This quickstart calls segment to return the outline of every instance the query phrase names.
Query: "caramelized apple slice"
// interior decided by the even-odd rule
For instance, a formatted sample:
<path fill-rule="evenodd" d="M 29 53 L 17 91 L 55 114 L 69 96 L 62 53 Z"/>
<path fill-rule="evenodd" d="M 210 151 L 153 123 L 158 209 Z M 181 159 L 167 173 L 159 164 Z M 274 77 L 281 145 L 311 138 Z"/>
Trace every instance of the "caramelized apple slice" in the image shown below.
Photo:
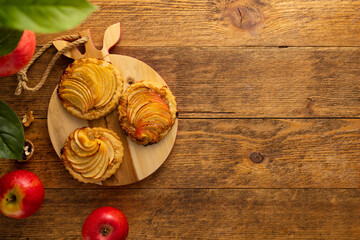
<path fill-rule="evenodd" d="M 91 86 L 92 82 L 88 82 L 84 79 L 78 76 L 75 76 L 75 75 L 70 78 L 74 81 L 76 81 L 80 84 L 82 84 L 86 89 L 87 87 L 89 94 L 90 92 L 90 96 L 92 103 L 93 104 L 94 104 L 94 100 L 95 96 L 94 92 L 96 88 L 96 86 L 92 85 Z"/>
<path fill-rule="evenodd" d="M 98 101 L 95 105 L 95 107 L 99 108 L 104 106 L 110 101 L 112 97 L 115 92 L 116 85 L 116 81 L 115 77 L 111 71 L 112 70 L 103 67 L 99 67 L 95 69 L 98 73 L 100 76 L 100 80 L 102 81 L 103 93 L 102 99 Z"/>
<path fill-rule="evenodd" d="M 88 138 L 84 129 L 76 129 L 74 132 L 74 139 L 79 148 L 83 149 L 85 151 L 95 148 L 96 144 L 96 141 L 93 141 Z"/>
<path fill-rule="evenodd" d="M 82 145 L 85 150 L 87 150 L 92 149 L 96 147 L 98 143 L 94 140 L 90 140 L 87 135 L 85 130 L 82 127 L 80 130 L 79 128 L 77 132 L 76 133 L 78 142 Z"/>
<path fill-rule="evenodd" d="M 76 155 L 71 155 L 70 159 L 69 157 L 69 162 L 73 164 L 80 165 L 85 165 L 93 163 L 93 158 L 94 160 L 95 155 L 93 156 L 81 157 L 75 154 Z"/>
<path fill-rule="evenodd" d="M 95 65 L 96 64 L 87 64 L 89 65 L 84 65 L 83 70 L 85 70 L 89 76 L 91 78 L 95 81 L 96 81 L 99 87 L 97 90 L 98 91 L 95 97 L 94 98 L 94 105 L 96 108 L 98 104 L 102 99 L 105 93 L 104 94 L 103 87 L 103 81 L 101 72 L 103 69 L 103 67 Z"/>
<path fill-rule="evenodd" d="M 133 97 L 134 95 L 143 91 L 149 91 L 149 88 L 145 87 L 140 87 L 131 92 L 128 96 L 128 101 L 130 101 Z"/>
<path fill-rule="evenodd" d="M 107 155 L 106 153 L 107 156 L 103 166 L 99 173 L 95 176 L 92 178 L 97 179 L 98 179 L 102 177 L 105 173 L 108 167 L 108 164 L 112 162 L 114 160 L 115 154 L 114 146 L 112 144 L 108 139 L 104 137 L 100 137 L 99 140 L 101 140 L 105 147 L 107 151 L 106 150 Z"/>
<path fill-rule="evenodd" d="M 132 92 L 130 93 L 128 97 L 128 101 L 129 103 L 132 102 L 136 102 L 136 98 L 138 97 L 142 97 L 144 96 L 143 94 L 149 91 L 149 89 L 145 87 L 141 87 L 141 88 L 136 89 Z"/>
<path fill-rule="evenodd" d="M 70 146 L 73 151 L 79 156 L 81 157 L 85 157 L 93 155 L 97 152 L 99 148 L 99 144 L 95 141 L 88 138 L 84 129 L 76 129 L 74 132 L 73 137 L 74 137 L 70 142 Z"/>
<path fill-rule="evenodd" d="M 150 103 L 139 110 L 136 114 L 133 120 L 134 126 L 137 127 L 141 119 L 143 121 L 148 121 L 147 119 L 152 116 L 154 115 L 158 115 L 163 117 L 164 118 L 165 118 L 164 122 L 167 121 L 171 122 L 171 117 L 169 112 L 167 108 L 163 105 L 165 104 L 157 103 Z"/>
<path fill-rule="evenodd" d="M 73 169 L 81 173 L 84 173 L 90 171 L 96 167 L 98 155 L 96 153 L 95 155 L 86 157 L 82 157 L 75 155 L 71 158 L 69 158 L 69 161 Z"/>
<path fill-rule="evenodd" d="M 138 111 L 139 117 L 141 114 L 141 119 L 136 119 L 139 121 L 142 119 L 150 117 L 154 115 L 158 115 L 163 117 L 167 119 L 172 122 L 171 117 L 168 106 L 164 103 L 152 102 L 145 108 Z"/>
<path fill-rule="evenodd" d="M 89 109 L 90 109 L 94 106 L 92 94 L 88 87 L 86 86 L 81 82 L 76 79 L 72 78 L 70 78 L 65 80 L 61 83 L 61 87 L 64 88 L 72 89 L 78 92 L 83 97 L 87 104 L 88 108 Z"/>
<path fill-rule="evenodd" d="M 167 117 L 162 116 L 164 115 L 157 114 L 153 114 L 151 115 L 143 118 L 138 122 L 138 126 L 141 126 L 148 123 L 148 122 L 152 123 L 156 123 L 163 129 L 172 124 L 172 121 L 169 114 Z"/>
<path fill-rule="evenodd" d="M 147 94 L 149 90 L 148 88 L 140 88 L 136 90 L 135 89 L 135 94 L 132 93 L 132 96 L 130 97 L 129 98 L 127 110 L 127 115 L 129 120 L 131 124 L 133 124 L 134 116 L 134 114 L 137 114 L 138 110 L 149 103 L 151 99 Z"/>
<path fill-rule="evenodd" d="M 90 171 L 83 173 L 82 172 L 82 176 L 89 178 L 93 178 L 94 176 L 98 175 L 101 170 L 102 169 L 104 164 L 107 164 L 104 162 L 108 162 L 108 157 L 107 150 L 104 144 L 100 144 L 99 150 L 97 154 L 98 156 L 97 162 L 95 168 L 94 168 Z"/>
<path fill-rule="evenodd" d="M 147 123 L 140 126 L 136 128 L 136 134 L 139 139 L 146 138 L 150 140 L 148 141 L 154 141 L 159 138 L 158 137 L 162 130 L 162 128 L 161 124 L 153 122 L 147 122 Z"/>
<path fill-rule="evenodd" d="M 102 89 L 101 81 L 98 80 L 96 76 L 93 72 L 88 66 L 84 65 L 81 65 L 83 66 L 75 69 L 74 68 L 73 75 L 75 77 L 76 77 L 82 81 L 87 82 L 92 93 L 94 98 L 94 102 L 98 102 L 102 97 L 103 94 Z"/>
<path fill-rule="evenodd" d="M 80 146 L 76 143 L 75 139 L 72 139 L 70 143 L 70 146 L 72 150 L 73 150 L 75 154 L 81 157 L 85 157 L 92 156 L 97 153 L 97 152 L 99 149 L 99 144 L 97 144 L 96 143 L 95 148 L 89 150 L 85 150 L 79 147 Z"/>
<path fill-rule="evenodd" d="M 60 97 L 64 100 L 70 103 L 74 106 L 78 108 L 82 113 L 85 113 L 88 109 L 87 103 L 86 102 L 82 96 L 77 92 L 71 89 L 63 89 L 60 94 Z"/>
<path fill-rule="evenodd" d="M 142 117 L 139 115 L 139 111 L 142 109 L 147 109 L 147 104 L 148 106 L 149 102 L 145 101 L 143 102 L 142 103 L 137 105 L 138 106 L 131 107 L 131 111 L 130 109 L 128 117 L 130 123 L 136 127 L 137 123 L 136 119 L 138 116 Z"/>
<path fill-rule="evenodd" d="M 115 152 L 113 144 L 107 139 L 103 137 L 99 138 L 102 140 L 105 145 L 106 146 L 109 158 L 109 162 L 111 163 L 114 159 L 115 155 Z"/>
<path fill-rule="evenodd" d="M 93 177 L 94 179 L 98 179 L 102 177 L 105 173 L 108 167 L 109 163 L 108 158 L 109 160 L 108 155 L 105 160 L 104 158 L 104 162 L 101 169 L 98 174 Z"/>
<path fill-rule="evenodd" d="M 101 169 L 98 174 L 93 177 L 94 179 L 98 179 L 102 177 L 106 171 L 109 163 L 111 162 L 114 157 L 114 152 L 112 144 L 106 139 L 101 137 L 101 139 L 103 142 L 106 149 L 106 155 L 104 159 L 104 162 Z M 111 157 L 109 151 L 110 150 L 113 154 L 112 159 Z"/>

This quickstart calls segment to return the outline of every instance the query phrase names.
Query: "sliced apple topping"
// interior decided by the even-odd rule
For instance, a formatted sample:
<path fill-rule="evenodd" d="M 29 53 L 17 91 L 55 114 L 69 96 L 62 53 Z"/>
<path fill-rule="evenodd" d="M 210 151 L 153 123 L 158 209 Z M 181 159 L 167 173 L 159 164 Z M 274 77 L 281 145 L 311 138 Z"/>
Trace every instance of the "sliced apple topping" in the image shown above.
<path fill-rule="evenodd" d="M 169 109 L 169 107 L 158 93 L 146 87 L 142 87 L 137 89 L 132 93 L 128 96 L 127 116 L 130 123 L 135 127 L 136 131 L 136 136 L 140 139 L 145 138 L 149 139 L 149 142 L 156 142 L 162 132 L 172 126 L 173 123 Z"/>
<path fill-rule="evenodd" d="M 99 167 L 99 171 L 93 177 L 94 179 L 98 179 L 102 177 L 104 174 L 109 164 L 111 159 L 110 154 L 108 150 L 107 142 L 109 141 L 105 140 L 107 139 L 101 138 L 102 144 L 100 145 L 104 148 L 102 156 L 102 160 L 100 164 L 98 165 Z M 86 177 L 87 176 L 83 175 L 84 176 Z M 112 149 L 112 146 L 111 147 Z"/>
<path fill-rule="evenodd" d="M 113 72 L 113 68 L 108 67 L 106 64 L 96 64 L 96 61 L 86 61 L 84 60 L 72 65 L 71 69 L 71 73 L 65 74 L 60 83 L 58 92 L 61 99 L 78 109 L 83 113 L 87 113 L 91 108 L 102 108 L 111 101 L 116 92 L 117 84 L 117 78 Z"/>
<path fill-rule="evenodd" d="M 79 146 L 75 141 L 73 138 L 70 143 L 71 150 L 72 149 L 75 153 L 75 154 L 81 157 L 85 157 L 94 155 L 98 150 L 99 149 L 99 145 L 97 144 L 93 149 L 85 150 L 79 147 Z"/>
<path fill-rule="evenodd" d="M 106 79 L 106 81 L 103 81 L 102 84 L 102 91 L 103 93 L 102 98 L 98 101 L 96 101 L 95 107 L 99 108 L 104 106 L 105 105 L 110 101 L 112 97 L 115 92 L 116 86 L 116 80 L 114 75 L 110 69 L 100 69 L 99 67 L 96 69 L 94 70 L 98 71 L 98 73 L 101 79 Z"/>
<path fill-rule="evenodd" d="M 83 176 L 87 178 L 93 178 L 99 174 L 105 164 L 108 164 L 109 160 L 109 157 L 107 153 L 107 150 L 104 144 L 100 144 L 100 147 L 98 152 L 95 157 L 96 162 L 96 166 L 92 169 L 89 169 L 89 171 L 83 172 L 82 175 Z"/>
<path fill-rule="evenodd" d="M 115 154 L 114 147 L 111 142 L 107 139 L 103 137 L 99 138 L 102 140 L 105 145 L 106 148 L 110 159 L 109 161 L 110 163 L 114 160 Z"/>
<path fill-rule="evenodd" d="M 115 154 L 114 146 L 112 144 L 108 139 L 102 136 L 95 139 L 90 139 L 87 135 L 87 131 L 83 128 L 74 131 L 73 136 L 70 140 L 70 145 L 71 149 L 74 153 L 68 159 L 73 169 L 79 173 L 86 178 L 100 179 L 105 173 L 110 163 L 114 160 Z"/>
<path fill-rule="evenodd" d="M 104 80 L 99 78 L 101 77 L 92 70 L 97 66 L 95 64 L 89 63 L 87 64 L 82 64 L 78 67 L 74 69 L 73 74 L 74 77 L 76 77 L 82 81 L 87 82 L 92 93 L 93 94 L 94 102 L 99 102 L 97 101 L 101 100 L 103 94 L 102 90 L 102 81 Z"/>
<path fill-rule="evenodd" d="M 90 140 L 87 135 L 85 129 L 81 128 L 76 130 L 75 139 L 79 145 L 79 147 L 83 148 L 85 150 L 92 149 L 97 146 L 97 141 L 95 140 Z"/>
<path fill-rule="evenodd" d="M 75 155 L 75 156 L 69 159 L 70 162 L 73 169 L 78 172 L 81 173 L 86 173 L 95 169 L 98 164 L 98 158 L 101 156 L 97 154 L 97 155 L 86 157 L 80 157 Z"/>
<path fill-rule="evenodd" d="M 88 111 L 88 108 L 84 99 L 79 93 L 71 89 L 64 89 L 62 92 L 61 90 L 60 97 L 63 99 L 76 107 L 83 113 Z"/>
<path fill-rule="evenodd" d="M 62 85 L 63 86 L 61 87 L 65 89 L 61 92 L 63 93 L 68 89 L 72 90 L 77 92 L 77 94 L 82 96 L 82 97 L 85 101 L 86 108 L 85 110 L 91 109 L 93 106 L 94 105 L 92 96 L 91 92 L 88 87 L 84 82 L 79 81 L 75 78 L 76 79 L 67 79 L 63 81 Z"/>
<path fill-rule="evenodd" d="M 85 133 L 84 129 L 78 129 L 74 131 L 74 137 L 70 142 L 70 146 L 71 148 L 75 153 L 76 154 L 81 157 L 85 157 L 94 155 L 99 149 L 99 143 L 93 140 L 90 140 Z"/>

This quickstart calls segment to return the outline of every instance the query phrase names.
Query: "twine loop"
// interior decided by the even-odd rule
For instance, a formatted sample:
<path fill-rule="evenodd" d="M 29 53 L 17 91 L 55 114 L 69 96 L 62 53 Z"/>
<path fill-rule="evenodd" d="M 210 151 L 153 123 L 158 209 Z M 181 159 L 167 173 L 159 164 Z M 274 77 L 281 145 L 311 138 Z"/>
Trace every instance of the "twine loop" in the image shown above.
<path fill-rule="evenodd" d="M 87 37 L 82 37 L 79 35 L 69 35 L 67 36 L 63 36 L 53 39 L 55 40 L 50 41 L 46 44 L 38 51 L 34 55 L 28 64 L 17 73 L 18 85 L 15 91 L 15 95 L 20 95 L 23 89 L 25 90 L 34 92 L 40 89 L 46 81 L 49 74 L 52 68 L 55 64 L 59 57 L 68 50 L 76 46 L 85 43 L 90 39 Z M 52 46 L 53 42 L 59 40 L 73 41 L 68 45 L 64 47 L 64 48 L 57 52 L 51 60 L 44 73 L 41 79 L 37 85 L 33 87 L 29 87 L 27 84 L 28 82 L 27 71 L 31 66 L 46 50 Z"/>

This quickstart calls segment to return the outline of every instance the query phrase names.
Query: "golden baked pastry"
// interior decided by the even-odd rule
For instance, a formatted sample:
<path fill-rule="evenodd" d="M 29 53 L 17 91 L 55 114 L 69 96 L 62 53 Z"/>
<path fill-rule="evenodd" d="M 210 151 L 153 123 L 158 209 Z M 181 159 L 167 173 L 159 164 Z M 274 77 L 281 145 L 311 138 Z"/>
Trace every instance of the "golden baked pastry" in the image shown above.
<path fill-rule="evenodd" d="M 86 127 L 77 129 L 69 135 L 62 150 L 61 158 L 66 168 L 75 179 L 85 183 L 95 183 L 103 181 L 113 175 L 119 167 L 122 161 L 123 155 L 123 146 L 117 134 L 108 129 L 98 127 L 92 128 Z"/>
<path fill-rule="evenodd" d="M 57 92 L 61 102 L 66 109 L 72 114 L 80 118 L 90 120 L 99 118 L 106 115 L 116 108 L 123 88 L 123 81 L 120 72 L 110 63 L 104 60 L 100 60 L 93 58 L 82 59 L 76 60 L 66 68 L 61 78 Z"/>
<path fill-rule="evenodd" d="M 130 86 L 121 98 L 118 110 L 118 114 L 120 125 L 127 135 L 135 142 L 142 145 L 147 145 L 159 142 L 168 132 L 172 127 L 175 122 L 177 112 L 175 98 L 167 86 L 161 85 L 160 83 L 145 81 L 140 81 Z"/>

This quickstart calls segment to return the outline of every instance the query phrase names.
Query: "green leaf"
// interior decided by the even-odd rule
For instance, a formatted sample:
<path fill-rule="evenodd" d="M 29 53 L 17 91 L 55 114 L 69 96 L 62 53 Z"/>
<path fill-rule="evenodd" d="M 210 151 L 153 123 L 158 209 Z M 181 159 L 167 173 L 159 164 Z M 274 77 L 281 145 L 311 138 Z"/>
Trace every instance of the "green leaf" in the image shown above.
<path fill-rule="evenodd" d="M 25 142 L 24 137 L 24 131 L 21 123 L 18 117 L 14 111 L 7 105 L 4 102 L 0 101 L 0 158 L 11 159 L 15 159 L 22 160 L 22 153 Z"/>
<path fill-rule="evenodd" d="M 21 30 L 31 30 L 37 33 L 50 33 L 64 31 L 73 28 L 79 24 L 90 14 L 94 11 L 97 7 L 84 0 L 0 0 L 0 27 Z"/>
<path fill-rule="evenodd" d="M 10 53 L 17 47 L 18 43 L 22 37 L 23 31 L 21 31 L 9 29 L 0 28 L 0 57 L 6 55 Z"/>

